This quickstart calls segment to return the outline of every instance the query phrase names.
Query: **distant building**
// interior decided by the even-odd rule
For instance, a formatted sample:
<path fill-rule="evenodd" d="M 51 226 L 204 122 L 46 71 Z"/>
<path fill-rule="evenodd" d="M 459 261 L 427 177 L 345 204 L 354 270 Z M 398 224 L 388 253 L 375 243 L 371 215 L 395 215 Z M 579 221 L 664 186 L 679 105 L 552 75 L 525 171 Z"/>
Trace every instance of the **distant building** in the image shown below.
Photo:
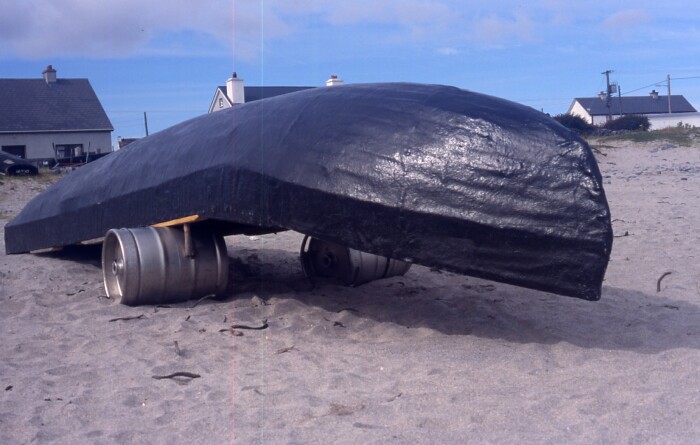
<path fill-rule="evenodd" d="M 117 140 L 117 150 L 121 149 L 130 144 L 140 139 L 141 138 L 124 138 L 120 136 L 119 136 Z"/>
<path fill-rule="evenodd" d="M 87 79 L 69 79 L 57 78 L 55 69 L 50 64 L 43 72 L 43 78 L 33 79 L 0 79 L 0 150 L 27 159 L 37 161 L 111 152 L 112 125 L 95 93 Z"/>
<path fill-rule="evenodd" d="M 682 120 L 688 114 L 697 115 L 696 109 L 681 95 L 675 95 L 667 96 L 660 95 L 656 91 L 652 91 L 648 96 L 627 96 L 610 98 L 610 108 L 608 108 L 606 95 L 602 92 L 596 97 L 575 98 L 566 113 L 573 115 L 580 116 L 588 122 L 595 125 L 603 125 L 611 114 L 613 118 L 626 115 L 647 115 L 652 123 L 656 119 L 666 118 Z"/>
<path fill-rule="evenodd" d="M 303 90 L 314 88 L 309 86 L 244 86 L 244 80 L 237 77 L 237 73 L 234 72 L 231 78 L 228 79 L 226 85 L 217 87 L 209 109 L 209 113 L 218 111 L 240 104 L 277 96 Z M 341 85 L 344 81 L 333 74 L 326 82 L 327 86 Z"/>

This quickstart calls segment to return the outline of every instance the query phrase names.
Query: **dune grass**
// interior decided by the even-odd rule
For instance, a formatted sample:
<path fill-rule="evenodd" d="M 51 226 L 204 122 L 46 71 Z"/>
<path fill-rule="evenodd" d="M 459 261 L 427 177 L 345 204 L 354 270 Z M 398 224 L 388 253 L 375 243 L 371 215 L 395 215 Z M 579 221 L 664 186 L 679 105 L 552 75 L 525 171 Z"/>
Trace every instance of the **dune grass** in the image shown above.
<path fill-rule="evenodd" d="M 665 142 L 681 146 L 690 146 L 699 141 L 700 141 L 700 128 L 675 127 L 658 130 L 650 131 L 641 131 L 624 133 L 611 136 L 593 138 L 588 142 L 601 147 L 606 146 L 606 142 L 617 141 L 629 141 L 642 143 L 653 142 Z"/>
<path fill-rule="evenodd" d="M 9 184 L 51 184 L 66 175 L 64 173 L 58 173 L 47 168 L 39 168 L 39 174 L 32 176 L 20 176 L 0 175 L 0 181 Z"/>

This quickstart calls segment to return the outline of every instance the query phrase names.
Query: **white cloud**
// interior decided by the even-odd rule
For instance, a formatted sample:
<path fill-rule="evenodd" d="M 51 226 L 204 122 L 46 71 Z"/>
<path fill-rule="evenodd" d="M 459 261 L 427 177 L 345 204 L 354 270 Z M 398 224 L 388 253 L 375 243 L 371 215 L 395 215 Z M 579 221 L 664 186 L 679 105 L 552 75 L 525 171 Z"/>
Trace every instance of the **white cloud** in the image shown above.
<path fill-rule="evenodd" d="M 314 21 L 331 27 L 335 30 L 342 32 L 355 26 L 362 27 L 369 26 L 382 31 L 394 44 L 409 40 L 432 39 L 450 32 L 451 27 L 457 24 L 461 15 L 457 5 L 452 5 L 455 0 L 356 0 L 345 2 L 324 2 L 309 0 L 299 0 L 293 9 L 289 8 L 289 3 L 282 0 L 269 0 L 276 1 L 275 9 L 285 12 L 285 16 Z"/>
<path fill-rule="evenodd" d="M 443 2 L 422 0 L 387 0 L 383 1 L 373 0 L 357 0 L 349 2 L 329 2 L 328 10 L 324 11 L 324 15 L 329 22 L 335 24 L 377 23 L 402 25 L 409 28 L 421 26 L 439 27 L 451 22 L 454 17 L 454 11 Z"/>
<path fill-rule="evenodd" d="M 604 18 L 606 3 L 601 0 L 591 0 L 585 4 L 563 0 L 501 0 L 494 2 L 471 0 L 356 0 L 341 2 L 313 0 L 3 0 L 0 22 L 0 55 L 10 54 L 26 58 L 69 56 L 94 57 L 125 57 L 136 54 L 155 54 L 188 55 L 233 50 L 238 58 L 252 60 L 259 56 L 262 49 L 273 51 L 275 43 L 282 39 L 298 38 L 301 45 L 309 29 L 332 33 L 336 41 L 356 45 L 353 33 L 370 33 L 372 41 L 395 45 L 419 42 L 443 55 L 455 55 L 454 49 L 475 45 L 487 48 L 533 44 L 564 35 L 571 37 L 589 31 L 597 25 L 609 33 L 625 33 L 665 12 L 665 8 L 655 6 L 651 0 L 638 0 L 639 9 L 620 11 Z M 190 40 L 169 38 L 176 35 L 195 36 Z"/>
<path fill-rule="evenodd" d="M 437 52 L 442 55 L 447 56 L 455 55 L 459 53 L 459 52 L 456 48 L 450 47 L 442 47 L 437 49 Z"/>
<path fill-rule="evenodd" d="M 286 35 L 291 29 L 265 2 L 225 0 L 117 0 L 65 0 L 48 2 L 44 0 L 9 0 L 9 5 L 3 5 L 0 25 L 0 51 L 28 58 L 54 56 L 118 57 L 143 52 L 154 52 L 148 45 L 155 38 L 172 33 L 192 33 L 202 36 L 223 47 L 233 46 L 234 33 L 243 40 L 260 41 L 262 31 L 269 39 Z"/>
<path fill-rule="evenodd" d="M 511 17 L 502 17 L 493 15 L 477 20 L 474 25 L 472 33 L 472 38 L 481 44 L 487 46 L 498 46 L 523 43 L 532 43 L 537 41 L 534 31 L 535 27 L 535 23 L 526 15 L 521 12 Z"/>
<path fill-rule="evenodd" d="M 625 34 L 633 29 L 650 21 L 652 16 L 647 11 L 639 9 L 627 10 L 619 11 L 607 17 L 601 25 L 601 28 L 610 33 L 616 35 Z"/>

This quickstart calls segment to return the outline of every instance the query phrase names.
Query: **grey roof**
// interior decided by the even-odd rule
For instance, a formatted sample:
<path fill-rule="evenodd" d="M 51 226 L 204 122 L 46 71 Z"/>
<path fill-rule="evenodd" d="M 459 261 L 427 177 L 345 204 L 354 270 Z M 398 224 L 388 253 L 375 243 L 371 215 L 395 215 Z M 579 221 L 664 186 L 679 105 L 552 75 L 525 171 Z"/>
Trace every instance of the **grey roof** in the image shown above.
<path fill-rule="evenodd" d="M 122 148 L 142 138 L 119 138 L 117 142 L 118 142 L 119 149 L 120 148 Z"/>
<path fill-rule="evenodd" d="M 611 97 L 611 110 L 613 114 L 664 114 L 668 113 L 668 96 L 660 95 L 655 99 L 650 96 L 639 96 Z M 608 115 L 608 109 L 605 100 L 602 100 L 598 97 L 574 98 L 574 103 L 578 101 L 588 113 L 592 116 Z M 672 113 L 696 112 L 696 109 L 681 95 L 671 95 L 671 109 Z"/>
<path fill-rule="evenodd" d="M 113 131 L 112 125 L 89 82 L 87 79 L 70 79 L 60 78 L 54 83 L 49 84 L 43 79 L 0 79 L 0 132 L 41 132 L 64 131 Z"/>
<path fill-rule="evenodd" d="M 273 97 L 298 91 L 314 88 L 315 87 L 302 87 L 280 86 L 244 86 L 245 94 L 245 102 L 251 102 L 267 98 Z"/>
<path fill-rule="evenodd" d="M 245 98 L 245 102 L 251 102 L 294 92 L 314 88 L 316 87 L 304 87 L 282 86 L 244 86 Z M 226 86 L 218 86 L 217 88 L 226 98 Z"/>

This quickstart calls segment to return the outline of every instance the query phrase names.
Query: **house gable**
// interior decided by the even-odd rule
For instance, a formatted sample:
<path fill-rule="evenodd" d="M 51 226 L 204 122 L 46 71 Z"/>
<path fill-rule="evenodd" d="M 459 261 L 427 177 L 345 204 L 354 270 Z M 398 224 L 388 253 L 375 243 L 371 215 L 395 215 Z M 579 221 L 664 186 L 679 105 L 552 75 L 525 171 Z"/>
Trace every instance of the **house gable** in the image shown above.
<path fill-rule="evenodd" d="M 244 86 L 245 102 L 252 102 L 308 89 L 315 88 L 306 86 L 299 87 L 287 86 Z M 209 108 L 209 113 L 223 110 L 233 106 L 232 100 L 228 97 L 225 86 L 217 86 L 214 96 Z"/>
<path fill-rule="evenodd" d="M 593 123 L 593 118 L 583 105 L 579 101 L 575 99 L 572 103 L 567 112 L 567 114 L 581 117 L 589 123 Z"/>
<path fill-rule="evenodd" d="M 210 113 L 232 107 L 232 103 L 230 99 L 227 95 L 225 86 L 217 86 L 215 93 L 209 108 L 209 113 Z"/>

